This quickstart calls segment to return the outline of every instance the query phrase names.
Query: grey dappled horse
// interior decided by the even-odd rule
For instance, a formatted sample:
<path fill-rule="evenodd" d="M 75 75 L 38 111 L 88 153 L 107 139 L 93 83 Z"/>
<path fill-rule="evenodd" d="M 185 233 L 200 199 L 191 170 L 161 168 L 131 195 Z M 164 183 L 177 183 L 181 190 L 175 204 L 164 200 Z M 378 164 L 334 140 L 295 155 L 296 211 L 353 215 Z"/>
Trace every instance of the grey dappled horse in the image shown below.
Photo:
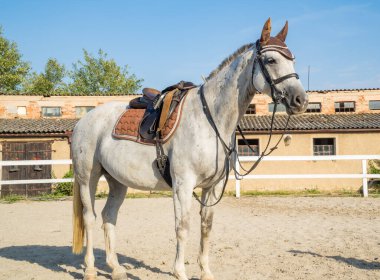
<path fill-rule="evenodd" d="M 214 122 L 219 131 L 221 139 L 226 143 L 230 143 L 237 126 L 256 92 L 268 94 L 276 101 L 285 104 L 288 114 L 296 114 L 304 112 L 307 106 L 308 98 L 300 81 L 294 71 L 294 61 L 292 55 L 284 43 L 288 29 L 287 23 L 277 36 L 270 37 L 271 23 L 268 19 L 256 44 L 250 44 L 242 47 L 224 61 L 206 80 L 202 87 L 191 89 L 183 106 L 182 119 L 172 139 L 164 144 L 165 154 L 169 156 L 175 215 L 175 227 L 177 239 L 176 256 L 174 264 L 174 275 L 181 280 L 187 280 L 184 263 L 185 245 L 188 234 L 193 190 L 197 187 L 202 189 L 202 202 L 210 204 L 214 203 L 222 192 L 225 161 L 225 151 L 210 122 L 210 117 L 204 113 L 200 96 L 202 90 Z M 171 190 L 155 166 L 156 150 L 154 146 L 143 145 L 132 141 L 119 140 L 112 137 L 113 126 L 128 104 L 113 102 L 98 107 L 87 114 L 77 123 L 72 136 L 72 155 L 75 174 L 74 193 L 74 228 L 73 253 L 80 253 L 83 247 L 84 233 L 86 233 L 86 250 L 84 279 L 95 279 L 97 273 L 94 265 L 93 242 L 93 229 L 95 221 L 94 203 L 96 188 L 99 179 L 103 174 L 109 183 L 109 195 L 102 214 L 106 248 L 106 262 L 112 269 L 112 279 L 127 279 L 126 269 L 119 264 L 116 253 L 115 228 L 118 211 L 126 195 L 127 187 L 142 190 Z M 210 280 L 214 278 L 209 267 L 209 236 L 212 225 L 213 208 L 201 206 L 201 234 L 199 260 L 202 280 Z"/>

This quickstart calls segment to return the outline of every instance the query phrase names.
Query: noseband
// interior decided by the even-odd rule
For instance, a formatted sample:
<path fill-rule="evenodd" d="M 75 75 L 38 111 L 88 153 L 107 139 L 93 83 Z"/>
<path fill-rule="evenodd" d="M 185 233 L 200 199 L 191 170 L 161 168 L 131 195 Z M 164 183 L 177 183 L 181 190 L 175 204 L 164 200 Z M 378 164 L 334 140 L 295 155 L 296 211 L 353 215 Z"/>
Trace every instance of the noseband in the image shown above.
<path fill-rule="evenodd" d="M 253 84 L 253 77 L 255 69 L 256 62 L 257 62 L 266 81 L 270 85 L 271 89 L 271 95 L 272 99 L 275 104 L 280 104 L 284 100 L 287 95 L 286 91 L 281 91 L 275 86 L 288 79 L 293 78 L 299 79 L 299 75 L 296 73 L 291 73 L 283 76 L 276 79 L 273 79 L 270 75 L 266 67 L 265 66 L 264 57 L 263 53 L 270 51 L 274 51 L 278 52 L 288 59 L 293 61 L 294 57 L 287 48 L 282 46 L 274 45 L 261 46 L 260 42 L 261 41 L 257 40 L 255 45 L 257 53 L 253 64 L 252 73 L 252 78 L 251 80 Z"/>

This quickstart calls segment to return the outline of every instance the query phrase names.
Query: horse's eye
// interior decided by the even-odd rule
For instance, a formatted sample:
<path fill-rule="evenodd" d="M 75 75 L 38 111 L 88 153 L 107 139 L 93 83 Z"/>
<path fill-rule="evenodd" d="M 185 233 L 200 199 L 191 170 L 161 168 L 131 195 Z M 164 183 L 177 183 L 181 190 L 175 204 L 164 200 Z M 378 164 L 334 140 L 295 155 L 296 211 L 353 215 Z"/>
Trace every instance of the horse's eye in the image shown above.
<path fill-rule="evenodd" d="M 276 62 L 277 61 L 273 58 L 269 58 L 266 60 L 267 64 L 275 64 Z"/>

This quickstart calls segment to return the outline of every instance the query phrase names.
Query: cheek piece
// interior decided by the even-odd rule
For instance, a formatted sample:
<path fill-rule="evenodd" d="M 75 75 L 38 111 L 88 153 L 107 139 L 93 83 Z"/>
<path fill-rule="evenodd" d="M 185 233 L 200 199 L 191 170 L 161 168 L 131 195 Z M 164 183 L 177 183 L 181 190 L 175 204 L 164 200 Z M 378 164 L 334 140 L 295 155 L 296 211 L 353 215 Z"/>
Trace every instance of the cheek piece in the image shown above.
<path fill-rule="evenodd" d="M 287 59 L 292 61 L 295 59 L 287 47 L 276 45 L 269 45 L 261 46 L 260 42 L 258 39 L 255 44 L 257 55 L 256 55 L 252 70 L 252 78 L 251 80 L 253 84 L 253 75 L 257 65 L 261 70 L 266 81 L 270 85 L 271 91 L 271 95 L 272 99 L 275 104 L 279 104 L 282 102 L 287 102 L 286 98 L 286 91 L 282 90 L 281 92 L 276 86 L 276 85 L 288 79 L 293 78 L 299 79 L 299 75 L 296 73 L 291 73 L 283 76 L 276 79 L 273 79 L 270 75 L 266 67 L 265 66 L 263 53 L 267 51 L 274 51 L 278 52 L 282 55 Z"/>

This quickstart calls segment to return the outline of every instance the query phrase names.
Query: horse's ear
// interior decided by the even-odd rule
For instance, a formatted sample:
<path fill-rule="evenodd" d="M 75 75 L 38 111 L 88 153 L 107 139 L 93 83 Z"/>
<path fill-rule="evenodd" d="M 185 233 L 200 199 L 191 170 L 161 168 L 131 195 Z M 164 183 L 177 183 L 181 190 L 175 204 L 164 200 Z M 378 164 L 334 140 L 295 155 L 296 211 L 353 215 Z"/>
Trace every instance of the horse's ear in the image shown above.
<path fill-rule="evenodd" d="M 287 20 L 284 26 L 280 32 L 276 35 L 276 39 L 277 38 L 283 42 L 285 42 L 287 36 L 288 30 L 288 22 Z"/>
<path fill-rule="evenodd" d="M 264 25 L 261 36 L 260 40 L 260 44 L 264 44 L 268 41 L 270 37 L 271 27 L 271 18 L 268 18 L 268 19 Z"/>

